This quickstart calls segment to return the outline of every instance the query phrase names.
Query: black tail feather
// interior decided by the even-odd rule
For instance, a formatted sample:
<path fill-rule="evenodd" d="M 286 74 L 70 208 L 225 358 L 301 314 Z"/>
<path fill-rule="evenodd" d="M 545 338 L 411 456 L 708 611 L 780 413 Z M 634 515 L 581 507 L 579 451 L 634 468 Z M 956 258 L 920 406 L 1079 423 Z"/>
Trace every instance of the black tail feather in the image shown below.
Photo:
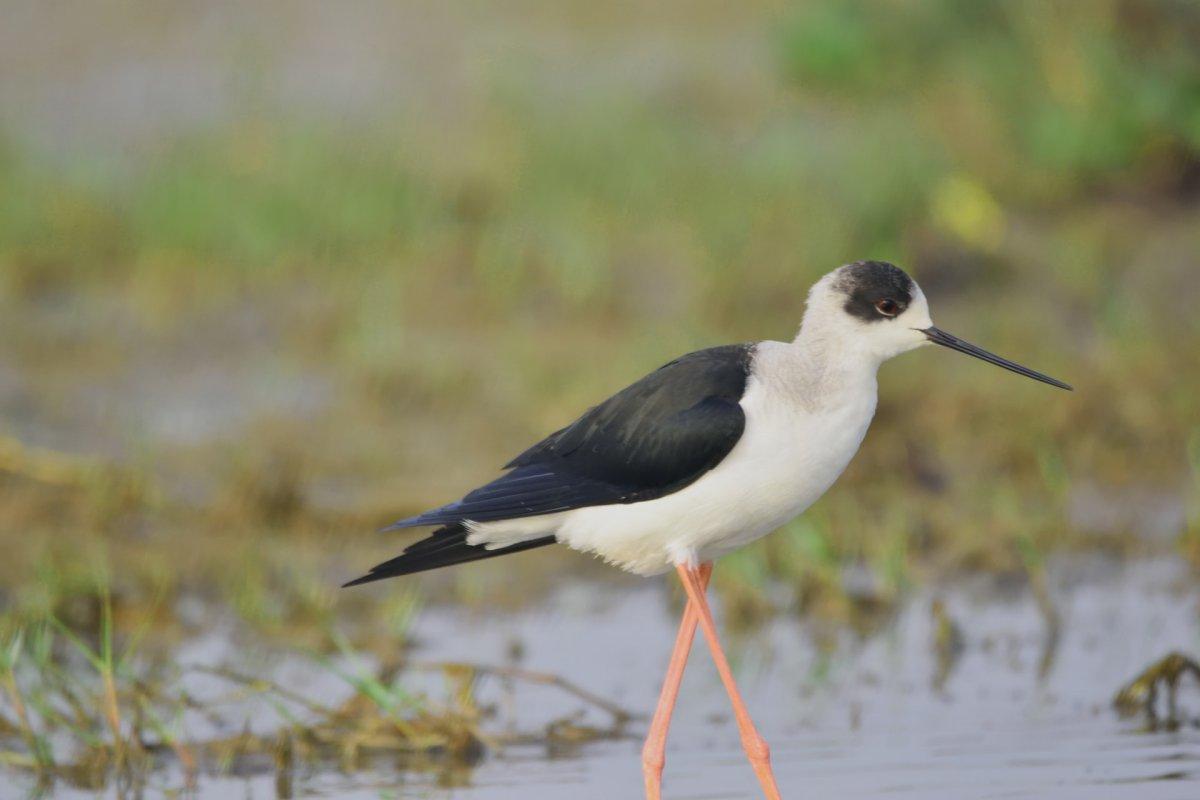
<path fill-rule="evenodd" d="M 440 529 L 405 549 L 401 555 L 373 567 L 368 574 L 344 584 L 343 588 L 452 565 L 485 559 L 518 552 L 554 543 L 555 536 L 547 536 L 502 548 L 492 549 L 467 544 L 467 532 L 464 526 L 455 524 Z"/>

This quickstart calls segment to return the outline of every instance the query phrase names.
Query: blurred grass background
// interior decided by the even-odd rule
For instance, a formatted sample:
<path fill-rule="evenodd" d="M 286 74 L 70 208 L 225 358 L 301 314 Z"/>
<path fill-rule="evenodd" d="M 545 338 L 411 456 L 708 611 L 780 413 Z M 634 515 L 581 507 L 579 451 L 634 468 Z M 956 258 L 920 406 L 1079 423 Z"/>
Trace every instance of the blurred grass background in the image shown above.
<path fill-rule="evenodd" d="M 1183 0 L 965 2 L 537 3 L 213 3 L 100 2 L 81 8 L 12 1 L 0 37 L 0 532 L 4 609 L 16 621 L 50 611 L 82 626 L 95 620 L 97 580 L 121 610 L 187 630 L 175 598 L 200 596 L 266 630 L 323 641 L 325 622 L 340 614 L 390 614 L 390 591 L 337 593 L 335 585 L 402 546 L 371 531 L 394 518 L 450 499 L 491 476 L 507 458 L 602 397 L 683 351 L 730 341 L 792 337 L 811 281 L 839 264 L 863 258 L 895 260 L 922 283 L 940 326 L 1076 385 L 1069 397 L 949 353 L 919 352 L 883 368 L 878 420 L 848 474 L 802 521 L 728 561 L 717 586 L 745 619 L 781 603 L 842 617 L 895 600 L 910 583 L 973 568 L 1026 575 L 1045 553 L 1083 547 L 1132 554 L 1169 549 L 1200 559 L 1200 313 L 1200 6 Z M 582 556 L 541 552 L 425 579 L 466 599 L 494 601 L 558 570 L 593 570 Z"/>

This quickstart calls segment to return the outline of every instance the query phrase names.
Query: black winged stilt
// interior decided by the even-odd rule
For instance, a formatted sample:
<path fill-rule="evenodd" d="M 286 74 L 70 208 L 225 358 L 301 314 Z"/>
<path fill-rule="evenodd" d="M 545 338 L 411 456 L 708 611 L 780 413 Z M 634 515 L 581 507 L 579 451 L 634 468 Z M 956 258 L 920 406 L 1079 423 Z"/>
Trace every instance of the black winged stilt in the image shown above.
<path fill-rule="evenodd" d="M 780 798 L 766 744 L 751 720 L 722 649 L 705 595 L 713 560 L 772 531 L 810 507 L 840 475 L 860 445 L 877 406 L 877 368 L 886 360 L 931 341 L 1056 387 L 1070 389 L 1069 385 L 983 350 L 933 326 L 924 293 L 904 271 L 886 262 L 862 261 L 840 267 L 813 285 L 799 332 L 792 342 L 767 341 L 711 348 L 684 355 L 630 385 L 508 462 L 505 474 L 452 503 L 397 522 L 388 529 L 435 526 L 437 530 L 346 586 L 517 552 L 557 542 L 595 555 L 627 571 L 648 576 L 676 569 L 688 600 L 643 752 L 646 796 L 660 799 L 667 730 L 697 625 L 701 628 L 729 696 L 745 751 L 768 798 Z"/>

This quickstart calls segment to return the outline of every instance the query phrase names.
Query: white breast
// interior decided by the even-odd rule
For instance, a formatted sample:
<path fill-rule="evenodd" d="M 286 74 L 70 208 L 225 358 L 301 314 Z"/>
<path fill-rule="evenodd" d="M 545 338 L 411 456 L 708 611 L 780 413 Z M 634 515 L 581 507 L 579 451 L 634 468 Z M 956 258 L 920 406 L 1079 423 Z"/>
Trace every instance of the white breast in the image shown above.
<path fill-rule="evenodd" d="M 474 526 L 472 542 L 496 548 L 539 535 L 554 533 L 561 543 L 599 556 L 631 572 L 648 575 L 666 571 L 676 564 L 708 561 L 771 532 L 812 505 L 840 475 L 860 445 L 876 408 L 875 370 L 859 375 L 815 376 L 788 362 L 795 355 L 788 345 L 764 341 L 756 354 L 754 368 L 741 402 L 747 423 L 740 441 L 720 464 L 695 482 L 671 495 L 646 502 L 589 507 L 551 515 Z"/>

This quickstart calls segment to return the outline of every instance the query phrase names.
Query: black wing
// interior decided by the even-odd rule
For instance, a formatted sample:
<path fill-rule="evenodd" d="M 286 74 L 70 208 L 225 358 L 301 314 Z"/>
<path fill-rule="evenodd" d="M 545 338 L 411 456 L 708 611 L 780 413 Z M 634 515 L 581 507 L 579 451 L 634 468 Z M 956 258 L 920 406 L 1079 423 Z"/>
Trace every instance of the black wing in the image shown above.
<path fill-rule="evenodd" d="M 454 525 L 439 529 L 429 536 L 405 549 L 401 555 L 373 567 L 367 574 L 345 584 L 343 588 L 442 567 L 514 553 L 554 543 L 555 538 L 551 536 L 543 537 L 492 550 L 467 544 L 467 531 L 463 525 Z"/>
<path fill-rule="evenodd" d="M 464 521 L 484 522 L 540 515 L 589 506 L 646 501 L 682 489 L 718 464 L 733 449 L 744 429 L 746 419 L 739 403 L 749 374 L 753 345 L 733 345 L 697 351 L 672 361 L 586 412 L 581 418 L 520 454 L 505 467 L 511 471 L 450 504 L 395 523 L 387 530 L 428 525 L 447 526 L 406 550 L 404 555 L 380 565 L 360 582 L 526 549 L 536 545 L 530 542 L 491 551 L 465 544 Z M 536 544 L 548 544 L 554 539 L 547 536 Z"/>
<path fill-rule="evenodd" d="M 483 522 L 552 513 L 592 505 L 636 502 L 661 497 L 689 484 L 720 462 L 740 438 L 746 420 L 739 404 L 748 375 L 751 349 L 747 344 L 701 350 L 672 361 L 586 412 L 581 418 L 520 454 L 506 465 L 508 473 L 451 504 L 396 523 L 391 528 L 452 524 L 467 520 Z"/>

